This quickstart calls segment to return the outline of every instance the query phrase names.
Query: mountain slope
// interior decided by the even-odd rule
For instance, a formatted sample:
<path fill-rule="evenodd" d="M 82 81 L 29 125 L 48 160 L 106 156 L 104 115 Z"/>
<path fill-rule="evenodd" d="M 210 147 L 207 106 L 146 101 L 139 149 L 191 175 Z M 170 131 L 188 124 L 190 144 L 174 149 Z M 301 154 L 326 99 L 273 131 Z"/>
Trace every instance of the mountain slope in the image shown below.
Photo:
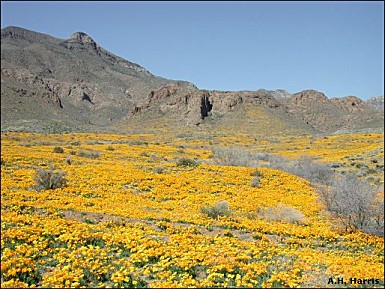
<path fill-rule="evenodd" d="M 148 95 L 151 90 L 170 83 L 178 83 L 182 86 L 193 88 L 192 83 L 170 80 L 155 76 L 139 65 L 125 60 L 103 49 L 90 37 L 84 33 L 76 33 L 65 40 L 15 27 L 10 27 L 2 30 L 1 34 L 2 42 L 1 50 L 2 108 L 2 126 L 8 122 L 21 119 L 36 120 L 36 124 L 55 119 L 66 123 L 70 120 L 69 126 L 74 125 L 84 129 L 88 124 L 107 125 L 121 118 L 133 109 L 135 102 Z M 45 113 L 40 113 L 39 107 L 43 108 Z"/>
<path fill-rule="evenodd" d="M 253 133 L 302 133 L 329 132 L 345 130 L 383 130 L 383 106 L 378 105 L 378 101 L 366 102 L 351 96 L 339 99 L 329 99 L 320 92 L 309 90 L 291 94 L 284 90 L 230 91 L 214 91 L 200 90 L 191 82 L 171 80 L 156 76 L 141 66 L 117 56 L 101 47 L 89 36 L 82 32 L 76 32 L 67 39 L 62 39 L 16 27 L 8 27 L 1 30 L 1 130 L 20 130 L 41 132 L 82 131 L 127 131 L 133 127 L 140 127 L 144 129 L 159 127 L 182 130 L 189 126 L 212 130 L 216 129 L 242 131 Z"/>

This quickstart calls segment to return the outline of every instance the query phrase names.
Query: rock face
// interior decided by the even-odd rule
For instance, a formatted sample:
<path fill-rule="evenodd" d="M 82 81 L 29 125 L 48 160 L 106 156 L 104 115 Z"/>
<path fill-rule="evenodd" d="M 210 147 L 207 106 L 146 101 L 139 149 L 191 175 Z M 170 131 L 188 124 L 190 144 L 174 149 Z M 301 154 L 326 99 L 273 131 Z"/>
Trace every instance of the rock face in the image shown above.
<path fill-rule="evenodd" d="M 268 131 L 315 132 L 330 132 L 343 129 L 351 130 L 373 128 L 383 130 L 383 97 L 381 107 L 379 99 L 365 102 L 354 96 L 349 96 L 339 99 L 334 98 L 330 99 L 320 91 L 307 90 L 292 94 L 284 90 L 231 91 L 201 90 L 190 82 L 166 79 L 154 75 L 139 65 L 117 56 L 101 47 L 90 36 L 83 32 L 76 32 L 67 39 L 62 39 L 16 27 L 9 27 L 1 30 L 1 130 L 51 131 L 53 126 L 59 131 L 84 131 L 127 127 L 134 124 L 168 123 L 169 127 L 202 126 L 211 124 L 210 128 L 228 126 L 251 131 L 264 131 L 263 126 L 268 127 Z M 274 123 L 276 127 L 269 127 Z"/>
<path fill-rule="evenodd" d="M 276 89 L 278 90 L 271 90 L 267 91 L 268 93 L 276 99 L 279 100 L 286 99 L 291 97 L 291 94 L 285 90 L 281 89 Z"/>
<path fill-rule="evenodd" d="M 213 91 L 193 89 L 187 89 L 174 84 L 164 86 L 157 90 L 151 91 L 147 98 L 138 106 L 133 110 L 133 114 L 139 114 L 147 109 L 154 107 L 158 107 L 161 114 L 181 114 L 185 116 L 186 124 L 191 125 L 198 125 L 202 123 L 206 117 L 223 117 L 228 113 L 237 109 L 244 103 L 250 103 L 256 105 L 264 106 L 270 108 L 279 107 L 279 102 L 274 98 L 265 92 L 253 91 L 241 91 L 235 92 Z"/>

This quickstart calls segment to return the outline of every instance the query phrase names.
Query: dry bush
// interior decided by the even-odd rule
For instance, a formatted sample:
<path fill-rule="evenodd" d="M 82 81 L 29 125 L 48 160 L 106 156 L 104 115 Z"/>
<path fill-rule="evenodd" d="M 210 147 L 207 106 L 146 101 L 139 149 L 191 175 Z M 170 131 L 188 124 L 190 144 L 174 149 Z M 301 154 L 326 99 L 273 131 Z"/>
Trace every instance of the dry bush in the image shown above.
<path fill-rule="evenodd" d="M 319 163 L 309 156 L 304 155 L 297 159 L 293 161 L 293 173 L 306 179 L 312 182 L 312 183 L 329 184 L 333 181 L 334 177 L 334 172 L 332 168 L 325 164 Z"/>
<path fill-rule="evenodd" d="M 249 184 L 253 187 L 259 187 L 260 183 L 260 177 L 255 177 L 251 180 L 251 184 Z"/>
<path fill-rule="evenodd" d="M 263 173 L 259 170 L 258 169 L 254 171 L 250 175 L 255 177 L 251 180 L 251 184 L 249 184 L 253 187 L 259 187 L 261 178 L 263 177 Z"/>
<path fill-rule="evenodd" d="M 214 163 L 218 165 L 237 166 L 258 167 L 259 163 L 258 155 L 241 147 L 229 147 L 227 148 L 215 148 L 211 151 L 213 151 L 213 155 Z"/>
<path fill-rule="evenodd" d="M 153 171 L 158 174 L 161 174 L 166 172 L 166 169 L 165 168 L 160 166 L 155 166 L 157 167 L 154 167 Z"/>
<path fill-rule="evenodd" d="M 218 202 L 213 206 L 207 206 L 201 209 L 201 213 L 207 214 L 210 217 L 216 219 L 220 216 L 230 216 L 232 212 L 231 212 L 229 204 L 226 200 L 223 200 Z"/>
<path fill-rule="evenodd" d="M 36 183 L 35 189 L 39 191 L 43 190 L 60 188 L 66 186 L 67 181 L 65 177 L 65 173 L 61 172 L 59 169 L 52 167 L 47 170 L 41 169 L 37 169 L 36 172 L 34 179 Z"/>
<path fill-rule="evenodd" d="M 263 177 L 263 173 L 258 169 L 257 169 L 250 174 L 250 175 L 255 177 L 259 177 L 262 178 Z"/>
<path fill-rule="evenodd" d="M 305 155 L 291 161 L 288 160 L 283 157 L 273 155 L 269 155 L 264 157 L 269 164 L 265 166 L 272 168 L 284 171 L 291 174 L 297 175 L 308 180 L 314 184 L 331 184 L 334 178 L 334 172 L 332 168 L 328 165 L 317 162 L 313 157 Z"/>
<path fill-rule="evenodd" d="M 345 228 L 346 230 L 351 229 L 357 229 L 370 234 L 383 236 L 384 222 L 384 199 L 380 197 L 379 188 L 372 186 L 367 182 L 359 179 L 356 175 L 352 174 L 342 175 L 335 179 L 331 186 L 324 186 L 317 188 L 320 196 L 328 211 L 338 218 Z"/>
<path fill-rule="evenodd" d="M 291 207 L 280 203 L 276 205 L 276 206 L 264 208 L 265 209 L 260 209 L 257 213 L 258 216 L 268 221 L 279 221 L 291 223 L 305 224 L 306 220 L 302 212 L 297 209 Z"/>
<path fill-rule="evenodd" d="M 99 158 L 101 155 L 102 154 L 98 151 L 93 150 L 90 150 L 86 151 L 80 151 L 76 154 L 79 156 L 93 159 Z"/>

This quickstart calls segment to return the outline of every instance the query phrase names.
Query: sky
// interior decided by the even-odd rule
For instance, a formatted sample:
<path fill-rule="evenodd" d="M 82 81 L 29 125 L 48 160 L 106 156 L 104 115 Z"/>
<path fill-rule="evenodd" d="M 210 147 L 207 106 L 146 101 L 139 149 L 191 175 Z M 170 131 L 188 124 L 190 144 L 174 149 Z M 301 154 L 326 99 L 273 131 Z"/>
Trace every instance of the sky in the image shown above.
<path fill-rule="evenodd" d="M 365 99 L 374 96 L 384 95 L 384 1 L 297 1 L 257 1 L 253 2 L 229 1 L 142 1 L 94 1 L 51 1 L 1 1 L 1 28 L 17 26 L 65 39 L 75 32 L 85 32 L 101 46 L 116 55 L 142 66 L 154 74 L 165 78 L 190 81 L 201 89 L 232 91 L 266 89 L 283 89 L 292 94 L 309 88 L 324 92 L 329 98 L 352 95 Z"/>

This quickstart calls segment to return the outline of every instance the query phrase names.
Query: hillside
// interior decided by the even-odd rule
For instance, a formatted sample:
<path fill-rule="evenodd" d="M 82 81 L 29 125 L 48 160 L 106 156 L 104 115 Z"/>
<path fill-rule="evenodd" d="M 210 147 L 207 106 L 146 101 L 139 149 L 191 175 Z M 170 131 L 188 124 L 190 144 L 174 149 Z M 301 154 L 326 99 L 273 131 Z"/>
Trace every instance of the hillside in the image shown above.
<path fill-rule="evenodd" d="M 153 90 L 170 83 L 178 83 L 182 86 L 193 87 L 191 83 L 169 80 L 155 76 L 139 65 L 125 60 L 103 49 L 90 37 L 84 33 L 75 33 L 67 39 L 59 39 L 46 35 L 15 27 L 11 27 L 1 30 L 1 74 L 2 84 L 1 89 L 2 128 L 12 128 L 45 130 L 54 124 L 70 130 L 85 130 L 95 127 L 108 125 L 115 122 L 125 116 L 133 110 L 136 102 L 145 97 Z"/>
<path fill-rule="evenodd" d="M 1 131 L 69 132 L 83 131 L 126 132 L 139 127 L 144 131 L 161 127 L 182 131 L 189 127 L 198 127 L 207 130 L 234 128 L 238 131 L 278 134 L 289 134 L 346 131 L 383 131 L 383 101 L 371 100 L 367 102 L 353 96 L 330 99 L 321 92 L 309 90 L 291 94 L 283 90 L 270 91 L 262 89 L 255 91 L 213 91 L 201 90 L 188 81 L 171 80 L 156 76 L 141 66 L 117 56 L 101 47 L 88 35 L 82 32 L 76 32 L 67 39 L 62 39 L 16 27 L 8 27 L 1 30 Z"/>

